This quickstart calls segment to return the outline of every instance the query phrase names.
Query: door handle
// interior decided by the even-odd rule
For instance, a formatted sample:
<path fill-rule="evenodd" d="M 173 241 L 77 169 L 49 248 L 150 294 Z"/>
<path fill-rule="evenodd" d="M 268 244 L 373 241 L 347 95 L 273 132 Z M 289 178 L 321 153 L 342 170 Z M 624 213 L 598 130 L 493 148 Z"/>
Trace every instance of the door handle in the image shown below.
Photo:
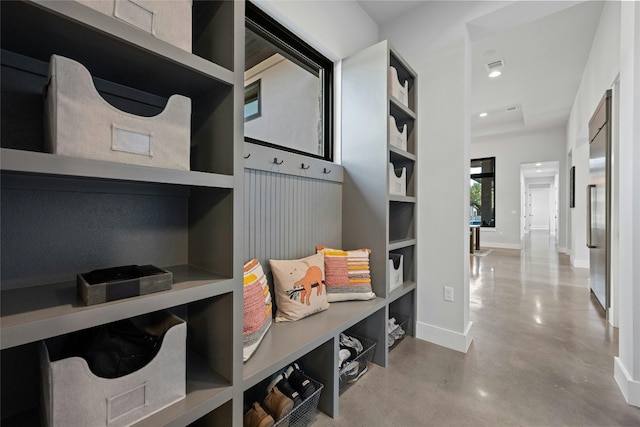
<path fill-rule="evenodd" d="M 592 191 L 596 186 L 591 184 L 586 186 L 587 192 L 587 219 L 586 224 L 587 222 L 587 227 L 586 246 L 589 248 L 596 248 L 592 241 L 592 219 L 591 215 L 592 201 Z"/>

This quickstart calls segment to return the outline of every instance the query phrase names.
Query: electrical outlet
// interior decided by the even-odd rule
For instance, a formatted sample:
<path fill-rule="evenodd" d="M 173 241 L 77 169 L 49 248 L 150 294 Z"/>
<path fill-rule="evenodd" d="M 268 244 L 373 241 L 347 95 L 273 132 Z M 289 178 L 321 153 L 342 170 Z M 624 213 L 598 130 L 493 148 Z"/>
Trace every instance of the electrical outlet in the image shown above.
<path fill-rule="evenodd" d="M 445 286 L 444 289 L 444 300 L 447 301 L 453 302 L 454 300 L 454 289 L 451 287 Z"/>

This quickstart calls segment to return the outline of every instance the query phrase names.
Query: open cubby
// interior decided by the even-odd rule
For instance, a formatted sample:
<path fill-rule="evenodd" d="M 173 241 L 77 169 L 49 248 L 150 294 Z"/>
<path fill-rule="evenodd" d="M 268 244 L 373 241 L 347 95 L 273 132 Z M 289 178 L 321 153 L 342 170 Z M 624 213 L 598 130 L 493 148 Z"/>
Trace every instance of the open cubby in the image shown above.
<path fill-rule="evenodd" d="M 391 201 L 389 204 L 389 215 L 390 219 L 389 226 L 389 241 L 412 239 L 416 238 L 415 231 L 415 203 L 395 201 Z"/>
<path fill-rule="evenodd" d="M 2 49 L 0 58 L 2 62 L 2 138 L 1 147 L 39 152 L 45 152 L 44 139 L 44 105 L 43 90 L 47 82 L 49 57 L 43 60 Z M 233 121 L 233 86 L 211 79 L 207 87 L 198 92 L 190 94 L 192 115 L 191 126 L 191 171 L 233 175 L 233 162 L 228 161 L 233 155 L 233 128 L 225 125 Z M 126 86 L 122 79 L 107 80 L 94 76 L 94 85 L 103 98 L 115 107 L 129 113 L 144 116 L 153 116 L 162 112 L 170 95 L 183 92 L 178 84 L 166 94 L 166 87 L 163 91 L 147 92 L 135 87 Z"/>
<path fill-rule="evenodd" d="M 233 361 L 226 350 L 232 338 L 232 314 L 229 302 L 233 299 L 232 293 L 227 293 L 188 304 L 167 309 L 187 321 L 187 356 L 186 397 L 181 400 L 144 419 L 140 425 L 162 425 L 189 420 L 194 416 L 190 411 L 213 411 L 231 399 L 232 395 L 231 381 Z M 19 425 L 23 419 L 39 419 L 41 411 L 40 392 L 40 368 L 36 342 L 26 344 L 3 350 L 2 357 L 2 381 L 3 391 L 13 390 L 3 395 L 2 405 L 3 423 Z M 216 331 L 217 342 L 211 343 L 211 337 L 203 339 L 203 335 L 212 332 L 202 327 L 203 320 L 219 325 L 226 325 L 226 332 Z M 65 339 L 66 334 L 55 337 L 53 344 Z M 17 381 L 24 385 L 15 390 L 12 384 Z M 86 328 L 78 328 L 72 332 L 76 332 Z"/>

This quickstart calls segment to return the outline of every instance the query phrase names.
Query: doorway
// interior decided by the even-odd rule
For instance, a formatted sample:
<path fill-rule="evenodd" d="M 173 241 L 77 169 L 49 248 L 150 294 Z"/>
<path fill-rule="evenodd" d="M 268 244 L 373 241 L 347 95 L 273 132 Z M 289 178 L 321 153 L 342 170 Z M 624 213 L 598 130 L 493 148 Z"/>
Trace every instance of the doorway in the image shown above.
<path fill-rule="evenodd" d="M 521 171 L 520 175 L 521 181 L 521 236 L 526 237 L 532 230 L 545 233 L 557 243 L 559 208 L 558 202 L 559 162 L 555 161 L 539 162 L 521 164 Z"/>
<path fill-rule="evenodd" d="M 550 195 L 550 186 L 547 184 L 531 184 L 528 188 L 527 212 L 528 222 L 528 230 L 544 230 L 548 232 L 550 228 L 550 212 L 551 207 L 549 199 Z"/>

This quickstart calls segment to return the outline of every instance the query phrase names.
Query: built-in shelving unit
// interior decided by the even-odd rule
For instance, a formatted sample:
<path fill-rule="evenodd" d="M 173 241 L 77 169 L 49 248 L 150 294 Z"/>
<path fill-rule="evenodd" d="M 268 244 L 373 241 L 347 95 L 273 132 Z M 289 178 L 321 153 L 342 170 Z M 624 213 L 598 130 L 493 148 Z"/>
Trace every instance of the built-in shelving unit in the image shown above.
<path fill-rule="evenodd" d="M 388 359 L 386 322 L 391 313 L 410 319 L 407 334 L 414 333 L 416 291 L 416 135 L 417 75 L 385 41 L 343 61 L 343 167 L 317 162 L 303 175 L 295 166 L 289 173 L 335 186 L 343 182 L 343 249 L 371 248 L 372 287 L 378 297 L 372 300 L 332 303 L 330 309 L 296 322 L 274 323 L 250 361 L 242 363 L 242 326 L 243 202 L 243 129 L 244 1 L 193 1 L 192 54 L 76 1 L 1 1 L 2 121 L 0 150 L 2 239 L 0 338 L 3 425 L 38 425 L 41 421 L 37 342 L 106 323 L 166 309 L 187 320 L 187 397 L 139 422 L 136 426 L 241 425 L 244 401 L 276 372 L 299 360 L 308 374 L 324 385 L 318 408 L 333 417 L 339 414 L 339 383 L 337 365 L 340 333 L 347 331 L 377 342 L 373 362 L 386 367 Z M 54 155 L 45 152 L 43 94 L 51 54 L 66 56 L 87 66 L 101 95 L 116 107 L 135 114 L 151 116 L 160 113 L 173 93 L 192 98 L 190 171 L 146 167 Z M 155 264 L 174 273 L 172 290 L 85 307 L 76 294 L 75 274 L 100 268 L 131 264 Z M 397 67 L 400 78 L 409 80 L 408 107 L 388 92 L 388 66 Z M 407 170 L 407 195 L 389 195 L 388 163 Z M 407 151 L 388 144 L 389 115 L 408 128 Z M 392 291 L 389 285 L 388 254 L 403 254 L 403 283 Z M 248 164 L 273 157 L 259 154 L 254 148 Z M 306 161 L 288 154 L 287 161 L 294 166 Z"/>
<path fill-rule="evenodd" d="M 226 425 L 242 424 L 242 273 L 241 226 L 236 219 L 242 214 L 242 120 L 244 44 L 244 2 L 230 1 L 193 1 L 193 54 L 75 1 L 18 1 L 1 3 L 2 118 L 0 164 L 2 178 L 2 278 L 0 347 L 2 363 L 2 425 L 39 424 L 41 414 L 36 342 L 101 324 L 160 310 L 170 310 L 187 320 L 187 397 L 137 424 L 183 426 L 203 421 Z M 45 152 L 43 92 L 46 83 L 49 58 L 53 54 L 69 57 L 88 68 L 101 95 L 116 107 L 135 114 L 151 116 L 161 111 L 172 94 L 188 95 L 192 102 L 190 172 L 58 156 Z M 175 282 L 170 290 L 86 307 L 76 295 L 75 275 L 95 269 L 128 264 L 154 264 L 172 271 Z"/>
<path fill-rule="evenodd" d="M 385 300 L 385 317 L 377 327 L 384 331 L 373 360 L 386 367 L 387 361 L 386 321 L 392 314 L 411 319 L 407 327 L 409 336 L 414 334 L 416 293 L 416 264 L 417 242 L 416 238 L 417 164 L 417 74 L 387 41 L 383 41 L 344 60 L 342 72 L 343 85 L 342 90 L 342 136 L 344 176 L 343 201 L 343 246 L 348 247 L 371 247 L 371 270 L 374 292 Z M 388 164 L 393 164 L 393 168 L 406 168 L 406 195 L 390 195 Z M 391 65 L 395 68 L 401 81 L 408 81 L 408 106 L 404 104 L 390 92 L 389 71 Z M 388 258 L 391 253 L 403 255 L 403 284 L 391 290 Z M 389 144 L 390 115 L 394 118 L 397 126 L 407 126 L 407 150 Z"/>

